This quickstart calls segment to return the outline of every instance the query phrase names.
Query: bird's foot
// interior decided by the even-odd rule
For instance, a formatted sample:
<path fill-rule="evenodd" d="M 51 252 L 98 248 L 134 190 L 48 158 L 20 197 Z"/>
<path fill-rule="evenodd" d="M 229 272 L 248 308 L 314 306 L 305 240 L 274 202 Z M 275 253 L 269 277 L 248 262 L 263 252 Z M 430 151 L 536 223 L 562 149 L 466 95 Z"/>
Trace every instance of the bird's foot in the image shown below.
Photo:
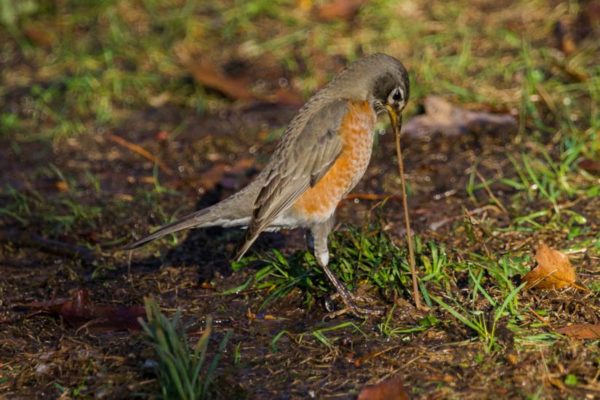
<path fill-rule="evenodd" d="M 362 296 L 353 295 L 346 290 L 345 293 L 339 292 L 339 291 L 331 296 L 329 300 L 333 300 L 339 298 L 343 301 L 344 307 L 338 310 L 333 310 L 332 304 L 328 301 L 326 303 L 326 307 L 329 312 L 326 316 L 326 318 L 331 319 L 339 317 L 339 316 L 349 314 L 359 318 L 366 318 L 374 316 L 379 316 L 383 314 L 383 310 L 373 307 L 373 302 L 370 298 Z M 367 306 L 358 306 L 357 303 L 367 304 Z"/>

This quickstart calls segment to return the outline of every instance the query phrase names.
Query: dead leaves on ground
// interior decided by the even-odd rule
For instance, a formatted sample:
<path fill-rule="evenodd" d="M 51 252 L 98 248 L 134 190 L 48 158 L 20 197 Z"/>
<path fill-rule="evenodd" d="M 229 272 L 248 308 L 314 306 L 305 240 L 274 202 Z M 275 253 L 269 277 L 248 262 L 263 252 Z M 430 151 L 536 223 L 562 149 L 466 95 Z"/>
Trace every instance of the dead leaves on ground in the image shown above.
<path fill-rule="evenodd" d="M 545 289 L 558 289 L 572 287 L 587 291 L 586 288 L 576 284 L 576 273 L 568 257 L 563 253 L 550 247 L 542 242 L 537 248 L 535 257 L 538 265 L 522 278 L 526 283 L 526 288 Z M 600 339 L 600 324 L 592 324 L 584 323 L 570 325 L 556 330 L 556 332 L 576 339 Z"/>
<path fill-rule="evenodd" d="M 185 65 L 197 82 L 207 87 L 217 90 L 229 98 L 239 100 L 256 100 L 257 98 L 250 88 L 250 83 L 246 77 L 235 77 L 226 75 L 222 70 L 206 61 L 194 63 L 190 62 Z"/>
<path fill-rule="evenodd" d="M 266 92 L 257 90 L 252 86 L 255 82 L 260 81 L 267 82 L 271 80 L 266 76 L 250 76 L 246 74 L 231 74 L 226 72 L 225 68 L 197 55 L 194 54 L 182 44 L 176 50 L 177 57 L 181 65 L 190 72 L 195 81 L 204 86 L 217 91 L 229 98 L 233 100 L 248 101 L 271 102 L 295 106 L 299 106 L 303 103 L 303 99 L 301 95 L 289 85 L 282 85 L 278 83 L 274 89 Z M 279 79 L 278 82 L 288 82 L 284 79 Z"/>
<path fill-rule="evenodd" d="M 591 174 L 595 175 L 600 176 L 600 160 L 594 160 L 586 158 L 584 158 L 578 163 L 578 167 L 582 169 Z"/>
<path fill-rule="evenodd" d="M 80 329 L 84 327 L 93 330 L 116 331 L 121 331 L 126 330 L 133 331 L 141 329 L 138 320 L 139 317 L 145 318 L 145 310 L 143 306 L 129 306 L 131 307 L 108 305 L 97 305 L 91 301 L 87 289 L 80 289 L 73 292 L 72 297 L 40 302 L 31 302 L 17 307 L 36 313 L 34 314 L 42 313 L 60 317 L 70 325 Z"/>
<path fill-rule="evenodd" d="M 575 324 L 563 327 L 557 330 L 556 332 L 573 338 L 582 340 L 585 339 L 589 339 L 593 340 L 600 339 L 600 324 L 591 324 L 583 323 L 581 324 Z"/>
<path fill-rule="evenodd" d="M 399 376 L 396 376 L 386 379 L 375 385 L 368 385 L 363 388 L 359 394 L 357 400 L 408 400 L 409 397 L 405 389 Z"/>
<path fill-rule="evenodd" d="M 229 189 L 240 189 L 240 181 L 239 177 L 244 175 L 251 171 L 254 167 L 254 160 L 247 158 L 241 158 L 232 165 L 225 163 L 216 163 L 196 180 L 194 182 L 195 186 L 200 186 L 205 191 L 209 191 L 214 189 L 218 184 Z"/>
<path fill-rule="evenodd" d="M 360 8 L 367 0 L 334 0 L 314 8 L 316 17 L 322 21 L 329 22 L 339 20 L 350 20 L 357 15 Z"/>
<path fill-rule="evenodd" d="M 436 134 L 440 134 L 444 136 L 456 136 L 469 133 L 474 134 L 479 134 L 484 133 L 507 136 L 511 136 L 517 132 L 518 128 L 516 120 L 510 114 L 498 114 L 482 111 L 471 111 L 454 105 L 439 96 L 429 96 L 424 99 L 425 114 L 416 116 L 405 123 L 402 129 L 403 134 L 413 138 L 428 137 Z"/>
<path fill-rule="evenodd" d="M 581 286 L 575 284 L 576 278 L 575 271 L 568 258 L 565 254 L 550 247 L 543 243 L 537 248 L 535 257 L 538 265 L 523 277 L 526 284 L 526 289 L 534 288 L 539 289 L 558 289 L 566 287 L 574 287 L 581 288 Z"/>

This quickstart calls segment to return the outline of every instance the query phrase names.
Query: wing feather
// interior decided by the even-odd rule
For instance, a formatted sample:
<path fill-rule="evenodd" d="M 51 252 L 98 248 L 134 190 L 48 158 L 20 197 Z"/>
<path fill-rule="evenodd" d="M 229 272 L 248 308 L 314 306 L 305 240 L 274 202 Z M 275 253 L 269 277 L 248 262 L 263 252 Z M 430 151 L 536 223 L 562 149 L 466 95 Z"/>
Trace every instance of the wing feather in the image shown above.
<path fill-rule="evenodd" d="M 255 200 L 252 218 L 249 224 L 245 241 L 238 253 L 237 259 L 241 258 L 262 231 L 268 227 L 279 215 L 290 207 L 306 190 L 315 185 L 322 178 L 335 162 L 342 150 L 342 141 L 339 131 L 343 118 L 348 110 L 347 102 L 340 100 L 333 100 L 316 112 L 304 125 L 299 133 L 286 131 L 286 138 L 274 154 L 272 163 L 267 166 L 265 183 Z M 291 124 L 291 129 L 297 128 Z"/>

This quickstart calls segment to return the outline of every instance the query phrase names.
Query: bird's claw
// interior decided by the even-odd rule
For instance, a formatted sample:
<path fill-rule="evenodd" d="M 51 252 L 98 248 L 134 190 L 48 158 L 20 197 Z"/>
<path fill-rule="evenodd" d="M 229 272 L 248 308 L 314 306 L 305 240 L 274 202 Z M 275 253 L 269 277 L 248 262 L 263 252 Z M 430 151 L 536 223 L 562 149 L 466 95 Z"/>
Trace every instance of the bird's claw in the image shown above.
<path fill-rule="evenodd" d="M 338 297 L 340 297 L 345 306 L 338 310 L 330 311 L 326 316 L 327 319 L 331 319 L 339 317 L 339 316 L 349 314 L 359 318 L 365 318 L 383 315 L 383 311 L 377 308 L 361 307 L 356 304 L 358 301 L 368 303 L 373 303 L 367 299 L 353 295 L 348 292 L 343 295 L 336 293 L 330 297 L 332 300 Z"/>

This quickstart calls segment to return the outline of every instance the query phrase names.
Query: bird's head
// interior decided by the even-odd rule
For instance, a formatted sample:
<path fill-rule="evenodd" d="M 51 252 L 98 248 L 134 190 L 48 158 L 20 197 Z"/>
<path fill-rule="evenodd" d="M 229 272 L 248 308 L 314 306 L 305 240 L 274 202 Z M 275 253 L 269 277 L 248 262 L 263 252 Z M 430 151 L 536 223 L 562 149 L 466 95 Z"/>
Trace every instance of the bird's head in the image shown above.
<path fill-rule="evenodd" d="M 402 63 L 395 58 L 385 54 L 377 53 L 359 60 L 349 65 L 335 80 L 331 82 L 327 91 L 327 95 L 357 100 L 366 100 L 370 102 L 374 110 L 379 114 L 387 112 L 392 122 L 396 127 L 401 121 L 401 113 L 409 100 L 409 81 L 408 74 Z"/>
<path fill-rule="evenodd" d="M 377 73 L 372 80 L 371 93 L 371 101 L 375 110 L 379 114 L 385 111 L 389 115 L 391 122 L 394 126 L 398 125 L 401 121 L 401 113 L 405 107 L 409 99 L 410 90 L 409 83 L 408 74 L 401 62 L 392 57 L 381 54 L 382 55 L 374 55 L 381 57 L 378 64 Z"/>

